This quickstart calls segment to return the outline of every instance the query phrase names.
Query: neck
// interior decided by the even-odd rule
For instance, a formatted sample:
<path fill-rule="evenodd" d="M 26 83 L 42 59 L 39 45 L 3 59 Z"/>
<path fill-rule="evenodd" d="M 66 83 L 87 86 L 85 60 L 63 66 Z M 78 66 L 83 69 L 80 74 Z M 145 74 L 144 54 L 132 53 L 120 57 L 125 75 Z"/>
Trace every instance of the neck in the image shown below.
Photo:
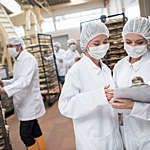
<path fill-rule="evenodd" d="M 21 50 L 15 58 L 16 59 L 17 59 L 23 50 Z"/>
<path fill-rule="evenodd" d="M 129 58 L 129 62 L 132 64 L 138 61 L 143 57 L 141 56 L 137 58 L 133 58 L 131 57 Z"/>
<path fill-rule="evenodd" d="M 97 60 L 92 57 L 87 53 L 86 56 L 90 58 L 96 66 L 101 67 L 101 66 L 99 62 L 101 61 L 99 60 Z"/>

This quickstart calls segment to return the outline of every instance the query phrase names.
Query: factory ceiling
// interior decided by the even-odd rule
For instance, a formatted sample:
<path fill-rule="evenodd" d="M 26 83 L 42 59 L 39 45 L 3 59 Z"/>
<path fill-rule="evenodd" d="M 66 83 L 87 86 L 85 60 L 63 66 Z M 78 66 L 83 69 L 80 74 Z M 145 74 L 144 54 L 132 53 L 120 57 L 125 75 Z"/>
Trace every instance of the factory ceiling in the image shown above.
<path fill-rule="evenodd" d="M 52 6 L 60 4 L 62 4 L 67 3 L 72 1 L 68 0 L 18 0 L 16 1 L 20 4 L 24 4 L 22 5 L 27 4 L 29 4 L 34 6 L 38 6 L 41 7 L 41 5 L 45 6 L 46 8 L 47 5 Z"/>

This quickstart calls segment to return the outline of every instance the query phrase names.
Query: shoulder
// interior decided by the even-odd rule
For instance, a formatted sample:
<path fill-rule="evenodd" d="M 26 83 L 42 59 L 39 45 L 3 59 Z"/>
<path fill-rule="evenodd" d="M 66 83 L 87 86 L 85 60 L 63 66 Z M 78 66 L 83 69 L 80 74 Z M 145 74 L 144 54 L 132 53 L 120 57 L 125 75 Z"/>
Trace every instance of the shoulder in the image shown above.
<path fill-rule="evenodd" d="M 69 72 L 68 70 L 69 74 L 78 74 L 82 69 L 82 72 L 85 65 L 84 60 L 85 62 L 84 58 L 82 58 L 74 64 L 69 70 Z"/>
<path fill-rule="evenodd" d="M 114 69 L 120 67 L 127 61 L 128 57 L 127 55 L 126 57 L 125 57 L 117 62 L 114 67 Z"/>
<path fill-rule="evenodd" d="M 23 60 L 29 63 L 37 63 L 37 61 L 35 57 L 30 53 L 28 51 L 24 51 L 24 55 Z"/>

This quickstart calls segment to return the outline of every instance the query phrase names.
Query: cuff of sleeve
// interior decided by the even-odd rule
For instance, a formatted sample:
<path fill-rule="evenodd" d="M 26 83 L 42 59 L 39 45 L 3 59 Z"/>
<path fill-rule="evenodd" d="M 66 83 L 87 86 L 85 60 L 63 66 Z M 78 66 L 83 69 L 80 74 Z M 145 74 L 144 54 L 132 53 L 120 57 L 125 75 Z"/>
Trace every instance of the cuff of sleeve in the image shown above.
<path fill-rule="evenodd" d="M 93 99 L 95 96 L 96 103 L 97 101 L 98 106 L 107 105 L 109 104 L 108 99 L 107 101 L 106 95 L 104 89 L 100 88 L 102 89 L 97 89 L 95 92 L 95 94 L 93 94 Z"/>
<path fill-rule="evenodd" d="M 7 81 L 3 80 L 2 79 L 3 85 L 4 86 L 8 85 L 7 84 Z"/>
<path fill-rule="evenodd" d="M 5 86 L 4 89 L 8 97 L 9 97 L 13 96 L 13 92 L 9 89 L 9 86 Z"/>

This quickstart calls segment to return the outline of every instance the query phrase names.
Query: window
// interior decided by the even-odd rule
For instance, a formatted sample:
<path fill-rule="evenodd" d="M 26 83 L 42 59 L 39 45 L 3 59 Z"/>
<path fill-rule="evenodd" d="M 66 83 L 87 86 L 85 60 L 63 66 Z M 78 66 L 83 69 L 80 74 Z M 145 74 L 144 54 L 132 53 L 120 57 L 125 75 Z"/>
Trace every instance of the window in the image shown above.
<path fill-rule="evenodd" d="M 82 12 L 70 14 L 69 15 L 59 16 L 56 17 L 56 28 L 59 30 L 71 28 L 80 27 L 80 22 L 82 22 L 94 19 L 100 18 L 100 16 L 104 14 L 107 15 L 107 9 L 105 8 L 99 8 L 101 9 L 96 9 Z"/>
<path fill-rule="evenodd" d="M 46 33 L 55 31 L 53 20 L 52 18 L 47 18 L 43 20 L 42 25 L 41 23 L 43 33 Z"/>

